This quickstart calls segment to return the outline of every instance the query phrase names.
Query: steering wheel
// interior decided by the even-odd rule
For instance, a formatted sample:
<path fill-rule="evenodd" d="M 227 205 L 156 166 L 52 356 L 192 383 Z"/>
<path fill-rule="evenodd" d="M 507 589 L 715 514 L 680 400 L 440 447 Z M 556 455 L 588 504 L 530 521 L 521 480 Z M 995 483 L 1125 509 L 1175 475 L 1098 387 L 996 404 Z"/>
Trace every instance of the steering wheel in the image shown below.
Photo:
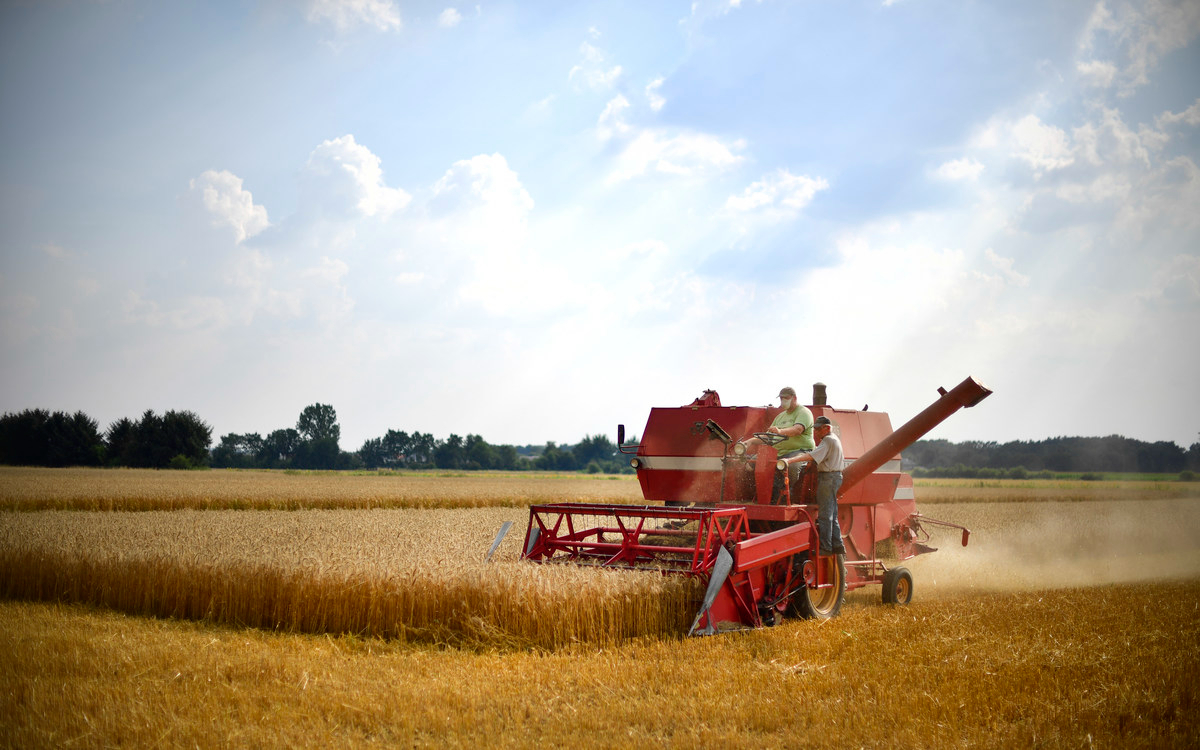
<path fill-rule="evenodd" d="M 775 433 L 761 432 L 757 432 L 752 434 L 753 436 L 769 446 L 773 446 L 787 439 L 787 436 L 782 435 Z"/>

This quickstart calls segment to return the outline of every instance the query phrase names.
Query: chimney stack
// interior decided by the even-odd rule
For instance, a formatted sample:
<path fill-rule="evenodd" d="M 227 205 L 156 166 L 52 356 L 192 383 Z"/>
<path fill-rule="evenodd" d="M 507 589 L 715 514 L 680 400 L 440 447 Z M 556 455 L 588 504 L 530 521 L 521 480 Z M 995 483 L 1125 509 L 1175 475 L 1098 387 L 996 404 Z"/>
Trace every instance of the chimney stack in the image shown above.
<path fill-rule="evenodd" d="M 827 406 L 826 384 L 819 382 L 813 384 L 813 399 L 812 404 L 815 406 Z"/>

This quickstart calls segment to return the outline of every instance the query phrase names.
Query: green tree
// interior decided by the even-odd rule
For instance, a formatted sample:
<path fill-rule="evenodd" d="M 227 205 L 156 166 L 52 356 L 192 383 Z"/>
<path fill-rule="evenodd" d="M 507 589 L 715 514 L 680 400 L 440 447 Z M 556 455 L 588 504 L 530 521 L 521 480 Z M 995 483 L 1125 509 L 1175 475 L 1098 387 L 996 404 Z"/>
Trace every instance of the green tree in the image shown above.
<path fill-rule="evenodd" d="M 290 466 L 301 440 L 299 431 L 289 428 L 275 430 L 266 436 L 263 442 L 262 452 L 260 456 L 260 465 L 267 468 L 283 468 Z"/>
<path fill-rule="evenodd" d="M 335 444 L 340 440 L 340 427 L 337 421 L 336 410 L 330 405 L 316 403 L 305 408 L 301 413 L 297 422 L 296 429 L 305 440 L 312 441 L 327 439 L 332 439 Z"/>
<path fill-rule="evenodd" d="M 604 435 L 586 436 L 586 437 L 571 449 L 578 465 L 586 465 L 594 461 L 603 468 L 608 464 L 614 462 L 617 454 L 616 446 Z"/>
<path fill-rule="evenodd" d="M 465 442 L 466 468 L 471 469 L 490 469 L 494 467 L 495 461 L 495 450 L 483 438 L 477 435 L 468 434 Z"/>
<path fill-rule="evenodd" d="M 110 425 L 106 434 L 107 454 L 107 464 L 114 466 L 134 466 L 137 435 L 137 425 L 127 417 L 123 417 Z"/>
<path fill-rule="evenodd" d="M 264 439 L 256 433 L 250 433 L 243 435 L 231 433 L 222 437 L 220 442 L 212 452 L 212 466 L 219 468 L 256 468 L 263 467 Z"/>
<path fill-rule="evenodd" d="M 0 463 L 48 466 L 89 466 L 102 464 L 105 453 L 105 446 L 96 422 L 81 411 L 71 414 L 36 409 L 14 414 L 4 414 L 0 419 Z"/>
<path fill-rule="evenodd" d="M 372 469 L 384 466 L 386 462 L 386 452 L 384 448 L 384 442 L 382 438 L 373 438 L 365 440 L 358 452 L 358 456 L 364 467 Z"/>
<path fill-rule="evenodd" d="M 438 469 L 461 469 L 465 463 L 464 439 L 452 433 L 446 441 L 439 444 L 434 451 L 434 461 Z"/>

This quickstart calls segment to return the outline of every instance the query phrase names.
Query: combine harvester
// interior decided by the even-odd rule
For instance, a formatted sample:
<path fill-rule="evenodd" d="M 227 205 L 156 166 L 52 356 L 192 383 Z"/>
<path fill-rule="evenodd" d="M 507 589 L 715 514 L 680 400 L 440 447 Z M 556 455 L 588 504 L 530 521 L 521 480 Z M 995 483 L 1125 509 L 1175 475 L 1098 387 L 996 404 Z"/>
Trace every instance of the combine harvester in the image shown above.
<path fill-rule="evenodd" d="M 968 544 L 969 529 L 917 513 L 911 475 L 901 472 L 899 453 L 961 408 L 974 406 L 992 392 L 970 377 L 950 391 L 939 388 L 940 399 L 893 432 L 887 413 L 839 409 L 826 405 L 824 384 L 814 385 L 812 416 L 828 416 L 842 442 L 846 464 L 838 500 L 845 555 L 818 556 L 816 473 L 812 464 L 779 458 L 771 443 L 782 438 L 766 431 L 779 407 L 722 407 L 716 391 L 707 391 L 689 406 L 652 409 L 639 446 L 620 446 L 636 470 L 645 501 L 663 505 L 560 503 L 531 506 L 522 558 L 537 561 L 680 573 L 707 581 L 707 589 L 689 634 L 710 634 L 725 630 L 778 624 L 787 611 L 804 617 L 829 618 L 838 614 L 846 591 L 879 583 L 884 603 L 907 604 L 913 593 L 912 573 L 896 564 L 933 550 L 926 527 L 933 525 L 961 529 L 963 546 Z M 766 443 L 750 454 L 740 442 L 754 435 Z M 618 444 L 624 444 L 624 425 L 618 427 Z"/>

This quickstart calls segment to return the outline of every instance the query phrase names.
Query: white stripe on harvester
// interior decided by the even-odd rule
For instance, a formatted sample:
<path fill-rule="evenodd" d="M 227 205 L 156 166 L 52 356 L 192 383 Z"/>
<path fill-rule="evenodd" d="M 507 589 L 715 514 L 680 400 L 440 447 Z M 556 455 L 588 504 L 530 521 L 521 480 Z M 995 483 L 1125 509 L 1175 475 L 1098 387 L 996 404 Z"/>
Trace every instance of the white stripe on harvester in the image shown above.
<path fill-rule="evenodd" d="M 660 470 L 697 471 L 707 471 L 720 472 L 722 467 L 722 459 L 718 457 L 684 457 L 662 456 L 637 456 L 642 468 Z"/>

